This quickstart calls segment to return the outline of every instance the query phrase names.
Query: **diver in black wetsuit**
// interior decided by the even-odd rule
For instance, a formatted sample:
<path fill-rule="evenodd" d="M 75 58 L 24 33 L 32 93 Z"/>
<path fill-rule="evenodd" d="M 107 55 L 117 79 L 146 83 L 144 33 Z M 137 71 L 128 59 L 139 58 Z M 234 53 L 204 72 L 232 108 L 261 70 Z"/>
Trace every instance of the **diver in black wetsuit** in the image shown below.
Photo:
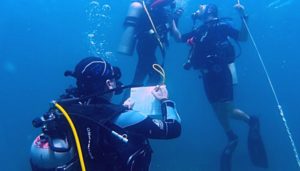
<path fill-rule="evenodd" d="M 193 68 L 201 71 L 205 92 L 208 99 L 216 115 L 228 138 L 228 142 L 222 154 L 221 161 L 221 171 L 229 171 L 231 167 L 231 157 L 238 143 L 238 136 L 233 131 L 230 125 L 229 119 L 231 118 L 243 121 L 249 124 L 250 128 L 249 136 L 249 151 L 251 156 L 253 149 L 259 146 L 261 153 L 265 154 L 265 152 L 262 148 L 262 141 L 258 142 L 254 142 L 250 140 L 254 138 L 252 133 L 255 127 L 259 128 L 258 118 L 250 116 L 241 110 L 235 107 L 233 95 L 233 80 L 232 73 L 229 66 L 235 61 L 235 51 L 229 40 L 229 38 L 239 41 L 245 41 L 247 38 L 246 24 L 242 23 L 241 31 L 234 28 L 224 19 L 218 17 L 218 9 L 216 5 L 212 4 L 205 5 L 200 5 L 199 10 L 192 14 L 192 19 L 201 19 L 204 23 L 191 32 L 186 34 L 182 35 L 182 41 L 189 43 L 192 47 L 191 53 L 187 63 L 184 66 L 185 69 Z M 246 23 L 247 17 L 244 13 L 244 7 L 238 3 L 235 7 L 239 12 L 242 18 Z M 264 161 L 259 164 L 263 167 L 267 167 L 267 160 L 261 159 Z M 259 135 L 259 129 L 255 129 L 256 135 Z"/>
<path fill-rule="evenodd" d="M 111 100 L 115 93 L 121 89 L 118 85 L 118 80 L 121 76 L 120 71 L 117 67 L 114 67 L 104 60 L 96 57 L 89 57 L 80 61 L 77 65 L 74 72 L 66 72 L 68 76 L 76 77 L 77 83 L 77 87 L 67 94 L 62 96 L 61 103 L 69 113 L 77 128 L 87 168 L 87 171 L 147 171 L 150 164 L 152 151 L 149 143 L 148 138 L 159 139 L 169 139 L 178 137 L 181 132 L 181 120 L 176 110 L 174 102 L 168 99 L 168 94 L 167 89 L 163 86 L 157 87 L 152 93 L 154 97 L 161 101 L 163 117 L 162 120 L 151 118 L 140 113 L 129 109 L 132 104 L 126 106 L 112 104 Z M 33 144 L 31 155 L 31 163 L 34 171 L 44 171 L 48 169 L 52 171 L 56 167 L 60 167 L 59 165 L 55 165 L 55 161 L 50 161 L 54 157 L 53 153 L 43 151 L 44 144 L 52 144 L 38 139 Z M 51 135 L 58 134 L 64 130 L 55 130 Z M 73 98 L 79 98 L 79 100 L 72 101 Z M 43 170 L 41 167 L 49 167 Z M 49 158 L 49 161 L 44 160 Z M 71 100 L 64 100 L 71 98 Z"/>
<path fill-rule="evenodd" d="M 149 17 L 147 14 L 143 6 L 142 1 L 137 0 L 132 3 L 129 9 L 129 13 L 125 20 L 124 24 L 126 28 L 123 34 L 124 37 L 121 40 L 119 51 L 121 53 L 129 55 L 132 55 L 135 43 L 137 40 L 136 48 L 138 56 L 138 60 L 132 84 L 136 84 L 155 85 L 160 82 L 160 76 L 152 70 L 152 65 L 158 63 L 156 56 L 156 50 L 158 46 L 162 52 L 163 58 L 165 57 L 165 51 L 168 44 L 168 36 L 169 32 L 178 41 L 180 37 L 180 33 L 177 28 L 176 24 L 184 9 L 181 8 L 174 12 L 173 11 L 176 5 L 174 0 L 146 0 L 145 3 L 149 13 Z M 152 20 L 155 28 L 151 25 L 150 18 Z M 131 32 L 130 28 L 134 28 Z M 158 32 L 156 36 L 155 30 Z M 147 76 L 149 78 L 146 80 Z"/>

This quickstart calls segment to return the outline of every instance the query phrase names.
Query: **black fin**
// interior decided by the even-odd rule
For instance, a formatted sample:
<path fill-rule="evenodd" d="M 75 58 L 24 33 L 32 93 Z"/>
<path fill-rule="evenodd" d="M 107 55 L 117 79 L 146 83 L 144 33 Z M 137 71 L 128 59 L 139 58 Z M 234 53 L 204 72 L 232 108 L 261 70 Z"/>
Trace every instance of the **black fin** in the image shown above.
<path fill-rule="evenodd" d="M 235 140 L 230 141 L 226 146 L 223 151 L 221 157 L 221 162 L 220 160 L 221 166 L 220 171 L 231 171 L 231 162 L 233 153 L 236 148 L 238 143 L 238 139 L 233 139 Z"/>
<path fill-rule="evenodd" d="M 268 168 L 268 160 L 267 155 L 263 141 L 260 134 L 260 128 L 259 121 L 257 117 L 251 116 L 249 123 L 250 129 L 249 127 L 248 142 L 248 149 L 250 158 L 253 165 L 259 167 L 264 168 Z"/>

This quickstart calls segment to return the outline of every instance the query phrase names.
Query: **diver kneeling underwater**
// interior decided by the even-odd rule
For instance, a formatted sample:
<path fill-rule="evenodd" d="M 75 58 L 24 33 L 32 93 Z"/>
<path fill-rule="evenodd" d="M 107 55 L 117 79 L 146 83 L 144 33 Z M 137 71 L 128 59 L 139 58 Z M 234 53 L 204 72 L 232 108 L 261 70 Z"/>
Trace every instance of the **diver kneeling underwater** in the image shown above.
<path fill-rule="evenodd" d="M 66 72 L 65 75 L 74 77 L 76 80 L 77 87 L 73 89 L 68 89 L 66 94 L 62 96 L 55 105 L 60 104 L 67 111 L 77 130 L 84 158 L 80 158 L 81 149 L 75 147 L 75 141 L 77 145 L 76 135 L 71 133 L 70 128 L 62 114 L 55 107 L 51 107 L 47 113 L 33 121 L 34 126 L 42 128 L 43 133 L 36 138 L 31 147 L 31 156 L 30 160 L 33 171 L 76 170 L 80 170 L 79 162 L 82 170 L 85 164 L 88 171 L 148 171 L 151 160 L 152 150 L 148 140 L 149 138 L 158 139 L 169 139 L 178 137 L 181 133 L 181 120 L 176 110 L 174 102 L 168 99 L 168 93 L 165 86 L 157 86 L 152 92 L 153 96 L 161 102 L 162 108 L 163 119 L 154 119 L 132 110 L 125 106 L 113 104 L 111 101 L 117 90 L 124 89 L 121 87 L 117 87 L 121 74 L 120 70 L 101 58 L 95 57 L 87 57 L 79 62 L 76 66 L 74 72 Z"/>
<path fill-rule="evenodd" d="M 181 38 L 183 42 L 186 42 L 192 46 L 187 63 L 184 65 L 184 69 L 188 70 L 192 67 L 201 73 L 206 95 L 216 115 L 228 138 L 228 142 L 221 156 L 221 171 L 231 171 L 231 159 L 234 151 L 238 143 L 238 136 L 235 134 L 230 125 L 230 119 L 234 119 L 243 121 L 249 125 L 248 144 L 249 153 L 252 163 L 256 166 L 265 168 L 268 167 L 268 162 L 265 149 L 260 134 L 259 121 L 257 117 L 249 115 L 235 107 L 233 93 L 233 74 L 230 67 L 231 67 L 235 60 L 235 50 L 229 38 L 238 41 L 245 41 L 247 38 L 247 30 L 244 22 L 243 22 L 240 30 L 235 29 L 226 21 L 227 19 L 219 18 L 218 13 L 218 7 L 214 4 L 208 4 L 204 5 L 200 5 L 198 10 L 192 14 L 192 18 L 196 23 L 196 20 L 200 20 L 204 23 L 189 33 L 183 34 Z M 244 8 L 240 3 L 233 6 L 237 9 L 242 19 L 246 22 L 248 18 L 244 12 Z"/>

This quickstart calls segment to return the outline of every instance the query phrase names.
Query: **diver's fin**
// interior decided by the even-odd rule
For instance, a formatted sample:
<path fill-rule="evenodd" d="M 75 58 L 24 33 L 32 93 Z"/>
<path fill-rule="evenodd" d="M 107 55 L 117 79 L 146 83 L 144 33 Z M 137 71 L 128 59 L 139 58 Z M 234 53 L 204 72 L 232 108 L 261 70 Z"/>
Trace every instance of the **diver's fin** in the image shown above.
<path fill-rule="evenodd" d="M 249 123 L 250 129 L 249 127 L 248 142 L 248 149 L 250 158 L 253 165 L 259 167 L 264 168 L 268 168 L 268 160 L 266 151 L 260 133 L 260 126 L 258 118 L 254 116 L 251 116 Z"/>
<path fill-rule="evenodd" d="M 221 157 L 220 166 L 220 168 L 221 166 L 220 171 L 231 171 L 231 163 L 232 155 L 237 146 L 238 142 L 238 139 L 233 139 L 235 140 L 230 141 L 226 146 L 223 151 Z"/>

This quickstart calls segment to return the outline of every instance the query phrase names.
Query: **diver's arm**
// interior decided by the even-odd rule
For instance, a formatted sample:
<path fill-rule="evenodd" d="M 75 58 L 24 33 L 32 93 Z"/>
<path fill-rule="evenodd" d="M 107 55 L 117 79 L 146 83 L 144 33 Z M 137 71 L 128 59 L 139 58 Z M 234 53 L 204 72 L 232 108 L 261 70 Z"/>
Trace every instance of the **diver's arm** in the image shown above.
<path fill-rule="evenodd" d="M 246 24 L 248 20 L 248 17 L 247 16 L 243 16 L 241 17 L 242 21 L 241 28 L 239 33 L 239 37 L 238 40 L 241 41 L 247 41 L 248 37 L 248 33 L 247 29 Z"/>
<path fill-rule="evenodd" d="M 247 41 L 248 37 L 248 33 L 246 24 L 247 24 L 248 17 L 245 13 L 244 8 L 244 6 L 240 4 L 236 4 L 234 7 L 238 12 L 242 20 L 241 28 L 239 32 L 238 40 L 241 41 Z"/>
<path fill-rule="evenodd" d="M 192 31 L 181 35 L 181 40 L 179 41 L 186 43 L 187 43 L 188 40 L 192 38 L 196 35 L 196 30 L 194 30 Z"/>
<path fill-rule="evenodd" d="M 173 102 L 169 100 L 163 100 L 162 105 L 163 119 L 155 119 L 141 114 L 141 113 L 134 111 L 129 111 L 120 115 L 116 120 L 114 123 L 127 131 L 132 132 L 143 135 L 148 138 L 157 139 L 169 139 L 178 137 L 181 133 L 181 120 L 176 110 L 174 102 Z"/>
<path fill-rule="evenodd" d="M 166 86 L 157 86 L 152 92 L 153 95 L 156 99 L 161 101 L 161 107 L 163 120 L 158 120 L 152 119 L 153 122 L 151 122 L 156 124 L 156 126 L 152 127 L 151 130 L 148 135 L 149 138 L 154 138 L 163 139 L 174 138 L 178 137 L 181 133 L 181 120 L 176 110 L 175 103 L 172 101 L 168 99 L 168 92 Z"/>
<path fill-rule="evenodd" d="M 174 11 L 176 12 L 173 12 L 171 23 L 171 34 L 177 42 L 180 42 L 181 40 L 181 33 L 178 28 L 178 26 L 179 20 L 182 15 L 184 11 L 184 9 L 183 8 L 179 8 Z"/>
<path fill-rule="evenodd" d="M 171 33 L 172 37 L 174 37 L 174 39 L 178 42 L 182 41 L 181 40 L 181 33 L 177 27 L 175 20 L 172 20 L 172 24 Z"/>
<path fill-rule="evenodd" d="M 181 133 L 181 120 L 176 110 L 175 105 L 173 101 L 166 99 L 168 98 L 168 94 L 167 90 L 165 86 L 158 86 L 151 92 L 156 99 L 161 101 L 162 120 L 158 119 L 154 119 L 150 117 L 143 115 L 139 112 L 130 110 L 124 113 L 117 117 L 114 123 L 124 129 L 146 136 L 147 138 L 164 139 L 177 138 Z"/>
<path fill-rule="evenodd" d="M 157 139 L 169 139 L 179 137 L 181 133 L 181 120 L 177 112 L 174 102 L 166 99 L 162 101 L 162 109 L 163 119 L 161 120 L 149 118 L 149 120 L 145 120 L 143 124 L 145 128 L 144 132 L 147 136 L 148 138 Z"/>

